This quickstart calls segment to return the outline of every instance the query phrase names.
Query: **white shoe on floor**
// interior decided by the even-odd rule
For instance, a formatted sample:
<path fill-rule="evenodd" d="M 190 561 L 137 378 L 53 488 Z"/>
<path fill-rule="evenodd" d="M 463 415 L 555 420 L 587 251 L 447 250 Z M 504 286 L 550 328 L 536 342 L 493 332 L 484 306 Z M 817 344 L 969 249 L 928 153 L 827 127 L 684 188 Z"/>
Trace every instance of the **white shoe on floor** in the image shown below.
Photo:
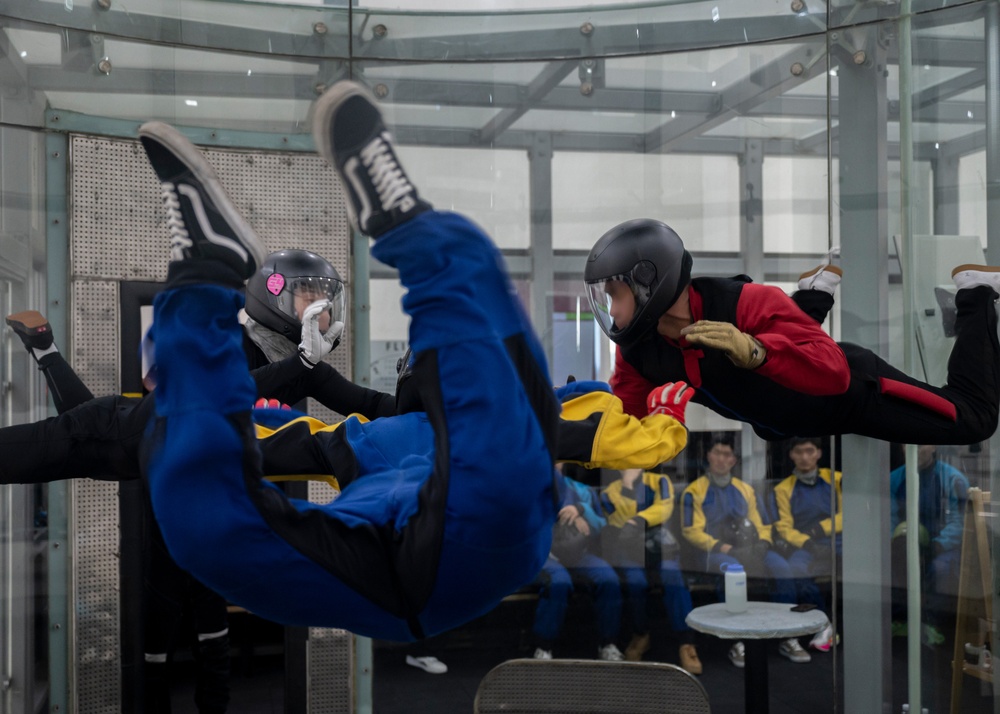
<path fill-rule="evenodd" d="M 431 656 L 414 657 L 408 655 L 406 658 L 406 664 L 423 670 L 432 674 L 445 674 L 448 670 L 448 666 L 435 657 Z"/>
<path fill-rule="evenodd" d="M 781 642 L 779 648 L 779 653 L 793 662 L 798 663 L 807 663 L 811 661 L 811 655 L 803 648 L 796 638 L 790 638 Z"/>
<path fill-rule="evenodd" d="M 600 660 L 607 661 L 624 661 L 624 656 L 621 651 L 617 648 L 615 644 L 611 643 L 599 648 L 598 656 Z"/>
<path fill-rule="evenodd" d="M 739 641 L 729 648 L 728 657 L 733 665 L 739 668 L 744 668 L 745 664 L 745 647 L 743 642 Z"/>
<path fill-rule="evenodd" d="M 813 637 L 809 644 L 809 647 L 824 652 L 829 652 L 834 644 L 834 632 L 831 624 L 828 623 L 824 628 Z M 839 637 L 836 639 L 839 641 Z"/>

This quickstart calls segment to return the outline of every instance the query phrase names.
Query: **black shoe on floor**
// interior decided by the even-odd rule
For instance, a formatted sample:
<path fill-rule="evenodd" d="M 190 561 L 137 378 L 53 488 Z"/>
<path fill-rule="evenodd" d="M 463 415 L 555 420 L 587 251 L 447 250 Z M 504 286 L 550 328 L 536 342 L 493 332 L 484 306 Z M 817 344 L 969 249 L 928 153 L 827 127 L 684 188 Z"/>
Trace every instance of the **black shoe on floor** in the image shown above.
<path fill-rule="evenodd" d="M 54 338 L 50 325 L 44 316 L 36 311 L 30 310 L 13 314 L 6 317 L 6 322 L 18 336 L 28 350 L 45 350 L 52 346 Z"/>
<path fill-rule="evenodd" d="M 170 235 L 171 261 L 211 260 L 224 262 L 245 279 L 253 274 L 266 257 L 267 251 L 263 243 L 236 209 L 223 188 L 213 168 L 196 147 L 176 129 L 164 123 L 155 121 L 143 124 L 139 130 L 139 138 L 153 169 L 160 181 Z"/>
<path fill-rule="evenodd" d="M 349 216 L 354 227 L 362 233 L 374 238 L 423 212 L 431 209 L 431 205 L 420 198 L 416 189 L 400 165 L 391 138 L 375 100 L 363 86 L 349 81 L 341 81 L 334 85 L 317 100 L 313 110 L 313 134 L 318 151 L 337 171 L 348 195 Z"/>

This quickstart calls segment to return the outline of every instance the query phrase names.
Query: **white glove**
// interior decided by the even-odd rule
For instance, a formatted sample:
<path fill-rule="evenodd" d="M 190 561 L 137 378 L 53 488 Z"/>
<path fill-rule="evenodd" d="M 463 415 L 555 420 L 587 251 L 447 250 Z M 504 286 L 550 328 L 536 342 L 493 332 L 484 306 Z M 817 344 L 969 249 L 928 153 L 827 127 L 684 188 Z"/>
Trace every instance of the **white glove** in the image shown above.
<path fill-rule="evenodd" d="M 326 300 L 319 300 L 310 304 L 305 310 L 302 316 L 302 324 L 301 341 L 298 347 L 300 357 L 306 367 L 312 368 L 338 345 L 344 329 L 344 323 L 340 321 L 333 322 L 325 333 L 319 330 L 319 318 L 330 306 L 330 302 Z"/>

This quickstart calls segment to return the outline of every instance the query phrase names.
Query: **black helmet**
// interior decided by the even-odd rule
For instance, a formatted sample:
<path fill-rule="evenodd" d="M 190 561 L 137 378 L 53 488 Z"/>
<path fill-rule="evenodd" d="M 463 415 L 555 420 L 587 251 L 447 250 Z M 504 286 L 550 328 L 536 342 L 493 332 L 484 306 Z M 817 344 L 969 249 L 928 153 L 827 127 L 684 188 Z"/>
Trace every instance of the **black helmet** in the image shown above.
<path fill-rule="evenodd" d="M 692 259 L 678 235 L 667 224 L 651 219 L 634 219 L 620 224 L 607 232 L 596 242 L 588 257 L 584 273 L 592 309 L 599 324 L 608 337 L 621 346 L 628 347 L 655 327 L 661 315 L 674 304 L 690 281 Z M 635 299 L 635 312 L 631 321 L 625 326 L 615 325 L 610 313 L 610 300 L 605 287 L 608 280 L 621 281 L 629 287 Z"/>
<path fill-rule="evenodd" d="M 345 293 L 343 281 L 337 271 L 327 260 L 312 252 L 303 250 L 282 250 L 269 254 L 260 269 L 247 281 L 245 306 L 246 312 L 253 320 L 298 344 L 301 340 L 301 311 L 312 302 L 322 299 L 330 300 L 330 323 L 345 322 Z"/>

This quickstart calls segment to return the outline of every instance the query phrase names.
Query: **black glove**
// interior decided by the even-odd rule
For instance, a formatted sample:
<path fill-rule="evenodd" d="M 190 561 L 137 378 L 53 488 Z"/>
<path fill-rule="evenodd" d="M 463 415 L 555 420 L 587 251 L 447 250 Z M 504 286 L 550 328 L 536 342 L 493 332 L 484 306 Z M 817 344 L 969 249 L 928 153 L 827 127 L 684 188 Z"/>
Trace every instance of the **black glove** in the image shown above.
<path fill-rule="evenodd" d="M 817 556 L 822 550 L 821 545 L 817 542 L 815 538 L 811 537 L 805 541 L 802 547 L 804 549 L 813 556 Z"/>
<path fill-rule="evenodd" d="M 826 535 L 821 523 L 817 522 L 808 528 L 806 534 L 811 538 L 816 539 L 825 537 Z"/>

